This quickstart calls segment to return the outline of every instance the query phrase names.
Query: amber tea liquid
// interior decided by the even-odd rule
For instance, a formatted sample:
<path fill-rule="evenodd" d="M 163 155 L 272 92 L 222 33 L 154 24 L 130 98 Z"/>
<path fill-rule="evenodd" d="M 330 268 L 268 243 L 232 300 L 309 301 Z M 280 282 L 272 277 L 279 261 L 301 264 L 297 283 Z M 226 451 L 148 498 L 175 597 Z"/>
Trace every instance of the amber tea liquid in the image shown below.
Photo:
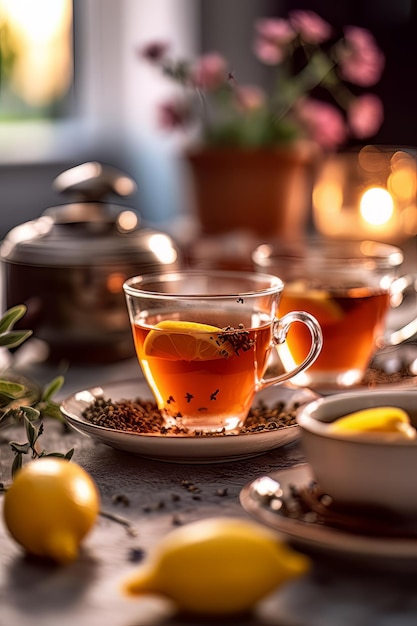
<path fill-rule="evenodd" d="M 158 354 L 152 355 L 145 353 L 144 346 L 148 334 L 167 331 L 151 328 L 165 319 L 172 320 L 178 319 L 178 315 L 173 312 L 163 316 L 150 314 L 135 321 L 132 328 L 136 350 L 144 374 L 155 396 L 158 406 L 170 420 L 170 423 L 196 430 L 215 429 L 224 425 L 229 429 L 241 425 L 246 417 L 255 395 L 257 382 L 264 374 L 270 353 L 272 338 L 272 325 L 260 315 L 247 314 L 235 319 L 226 313 L 209 314 L 201 312 L 186 321 L 209 324 L 223 330 L 216 332 L 207 332 L 208 340 L 208 353 L 185 358 L 181 355 L 184 338 L 171 338 L 175 344 L 179 341 L 179 349 L 165 355 Z"/>
<path fill-rule="evenodd" d="M 315 316 L 319 322 L 323 333 L 323 348 L 317 359 L 306 372 L 307 382 L 325 383 L 336 379 L 342 384 L 354 384 L 360 381 L 375 349 L 377 338 L 383 336 L 386 316 L 389 308 L 389 293 L 381 290 L 376 291 L 367 286 L 345 287 L 338 289 L 311 288 L 301 283 L 287 284 L 284 289 L 280 306 L 280 316 L 291 310 L 304 310 Z M 309 336 L 300 325 L 290 330 L 287 339 L 288 349 L 296 362 L 305 357 L 309 347 Z"/>

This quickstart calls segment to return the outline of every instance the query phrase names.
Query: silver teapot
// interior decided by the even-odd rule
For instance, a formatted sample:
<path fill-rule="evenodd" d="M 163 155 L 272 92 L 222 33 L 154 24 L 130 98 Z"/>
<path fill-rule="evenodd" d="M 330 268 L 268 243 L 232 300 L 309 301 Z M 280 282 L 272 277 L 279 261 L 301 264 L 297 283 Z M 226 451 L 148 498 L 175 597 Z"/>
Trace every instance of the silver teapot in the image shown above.
<path fill-rule="evenodd" d="M 136 212 L 128 207 L 107 202 L 109 193 L 121 197 L 131 196 L 136 190 L 136 183 L 128 176 L 114 167 L 96 162 L 88 162 L 65 171 L 52 182 L 57 191 L 74 196 L 72 202 L 49 208 L 38 218 L 15 227 L 7 234 L 0 247 L 3 298 L 2 303 L 3 311 L 17 304 L 26 304 L 27 312 L 21 323 L 34 331 L 35 336 L 46 343 L 48 350 L 48 361 L 55 362 L 66 360 L 77 363 L 109 363 L 134 356 L 133 342 L 122 285 L 126 278 L 138 274 L 178 268 L 181 263 L 180 251 L 168 235 L 140 226 L 140 219 Z"/>

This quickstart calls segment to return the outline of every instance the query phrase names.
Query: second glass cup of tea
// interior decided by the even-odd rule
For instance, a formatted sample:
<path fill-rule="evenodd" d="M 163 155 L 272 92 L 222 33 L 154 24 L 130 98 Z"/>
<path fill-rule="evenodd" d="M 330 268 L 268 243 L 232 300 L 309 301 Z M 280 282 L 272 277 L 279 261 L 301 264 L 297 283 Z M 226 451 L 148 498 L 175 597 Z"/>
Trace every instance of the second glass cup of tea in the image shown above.
<path fill-rule="evenodd" d="M 280 276 L 286 282 L 280 308 L 282 315 L 294 308 L 302 308 L 318 318 L 323 334 L 323 347 L 321 353 L 313 365 L 293 382 L 315 388 L 342 388 L 357 384 L 362 381 L 372 357 L 378 349 L 388 345 L 396 345 L 415 334 L 415 321 L 389 335 L 386 330 L 387 316 L 393 306 L 400 302 L 405 289 L 413 285 L 415 280 L 413 276 L 398 276 L 403 260 L 403 252 L 398 248 L 388 244 L 370 241 L 314 239 L 288 244 L 274 242 L 257 246 L 252 255 L 255 270 L 262 272 L 269 272 Z M 287 367 L 306 354 L 308 338 L 300 327 L 290 334 L 281 355 Z"/>
<path fill-rule="evenodd" d="M 256 393 L 264 388 L 287 380 L 311 366 L 321 350 L 322 336 L 319 324 L 311 315 L 303 311 L 290 311 L 279 319 L 278 310 L 284 285 L 281 279 L 275 276 L 253 272 L 203 271 L 190 270 L 132 277 L 125 282 L 124 288 L 137 356 L 144 375 L 168 426 L 176 426 L 196 431 L 230 431 L 243 425 Z M 265 375 L 274 346 L 284 343 L 289 329 L 295 322 L 303 322 L 311 339 L 306 355 L 289 370 L 270 377 Z"/>

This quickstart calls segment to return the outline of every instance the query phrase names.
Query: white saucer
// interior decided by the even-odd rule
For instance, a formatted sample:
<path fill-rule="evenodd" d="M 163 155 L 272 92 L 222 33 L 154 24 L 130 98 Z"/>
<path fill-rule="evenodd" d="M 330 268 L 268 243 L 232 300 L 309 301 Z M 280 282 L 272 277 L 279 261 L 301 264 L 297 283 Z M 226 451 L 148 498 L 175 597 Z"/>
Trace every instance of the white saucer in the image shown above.
<path fill-rule="evenodd" d="M 319 395 L 332 395 L 336 393 L 342 393 L 351 390 L 368 392 L 371 389 L 385 390 L 404 389 L 415 387 L 417 383 L 417 343 L 407 343 L 394 346 L 387 346 L 376 353 L 366 373 L 364 381 L 350 386 L 321 384 L 316 386 L 310 385 Z M 403 369 L 408 370 L 408 374 L 402 374 Z"/>
<path fill-rule="evenodd" d="M 137 398 L 152 399 L 151 391 L 145 381 L 139 379 L 108 384 L 78 391 L 64 400 L 61 405 L 61 410 L 68 423 L 76 430 L 114 448 L 140 455 L 147 458 L 175 462 L 199 464 L 230 461 L 249 458 L 288 444 L 295 441 L 299 435 L 299 427 L 295 425 L 267 431 L 223 436 L 198 436 L 143 434 L 121 431 L 93 424 L 82 416 L 83 411 L 97 398 L 102 397 L 116 401 Z M 303 404 L 318 398 L 317 394 L 307 389 L 294 389 L 282 385 L 266 389 L 258 395 L 266 404 L 272 406 L 279 401 L 283 401 L 288 412 L 295 405 Z"/>
<path fill-rule="evenodd" d="M 413 568 L 417 563 L 417 538 L 407 537 L 370 536 L 338 529 L 320 522 L 308 522 L 290 517 L 283 510 L 274 510 L 254 494 L 254 480 L 241 489 L 240 500 L 243 508 L 260 521 L 278 531 L 293 545 L 304 552 L 324 554 L 330 556 L 344 557 L 350 560 L 360 559 L 363 563 L 378 562 L 387 565 L 386 561 L 399 563 L 404 562 L 409 565 L 413 561 Z M 313 476 L 309 464 L 301 464 L 290 469 L 271 473 L 269 477 L 278 482 L 283 492 L 283 497 L 289 496 L 292 487 L 305 487 L 313 481 Z"/>

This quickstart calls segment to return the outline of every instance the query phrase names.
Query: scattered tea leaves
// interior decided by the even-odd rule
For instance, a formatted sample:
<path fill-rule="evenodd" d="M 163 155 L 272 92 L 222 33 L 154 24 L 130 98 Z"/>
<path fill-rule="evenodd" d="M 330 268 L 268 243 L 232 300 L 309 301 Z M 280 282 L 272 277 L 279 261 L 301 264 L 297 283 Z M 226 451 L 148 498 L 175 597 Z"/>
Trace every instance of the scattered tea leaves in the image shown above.
<path fill-rule="evenodd" d="M 142 399 L 113 401 L 110 399 L 98 398 L 81 413 L 85 419 L 96 425 L 123 431 L 135 432 L 141 434 L 167 435 L 178 434 L 198 437 L 202 435 L 202 431 L 192 431 L 180 426 L 166 427 L 164 418 L 154 402 Z M 244 425 L 240 430 L 240 434 L 274 430 L 290 426 L 295 424 L 295 416 L 297 404 L 288 409 L 284 403 L 280 401 L 271 406 L 267 406 L 264 402 L 259 402 L 251 408 Z M 232 436 L 237 433 L 221 432 L 210 433 L 210 436 Z"/>

